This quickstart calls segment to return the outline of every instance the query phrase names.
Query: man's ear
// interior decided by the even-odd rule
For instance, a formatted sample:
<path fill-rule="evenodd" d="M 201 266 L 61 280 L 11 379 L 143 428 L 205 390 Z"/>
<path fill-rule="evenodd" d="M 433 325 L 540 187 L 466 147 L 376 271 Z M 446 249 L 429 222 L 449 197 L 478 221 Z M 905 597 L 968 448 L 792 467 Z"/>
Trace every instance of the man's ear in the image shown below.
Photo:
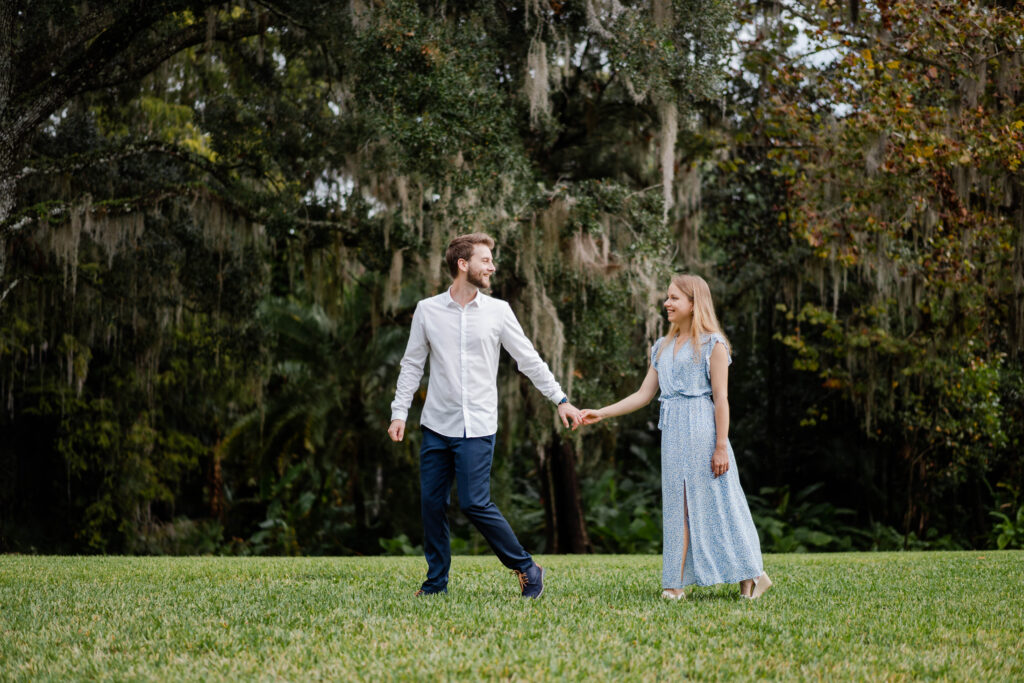
<path fill-rule="evenodd" d="M 458 267 L 460 271 L 464 272 L 468 272 L 469 267 L 467 259 L 458 259 Z"/>

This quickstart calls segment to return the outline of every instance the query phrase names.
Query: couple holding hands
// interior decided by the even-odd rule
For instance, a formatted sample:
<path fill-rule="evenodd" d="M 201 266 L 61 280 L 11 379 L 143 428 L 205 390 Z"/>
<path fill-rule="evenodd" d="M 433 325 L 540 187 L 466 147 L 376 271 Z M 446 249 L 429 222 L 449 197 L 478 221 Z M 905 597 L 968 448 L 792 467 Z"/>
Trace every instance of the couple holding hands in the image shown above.
<path fill-rule="evenodd" d="M 458 481 L 459 505 L 504 565 L 517 575 L 523 597 L 538 598 L 544 590 L 544 569 L 534 562 L 490 498 L 490 474 L 498 421 L 496 377 L 501 346 L 516 360 L 518 369 L 555 405 L 564 426 L 574 428 L 642 409 L 661 391 L 659 428 L 662 432 L 663 553 L 662 598 L 684 599 L 684 586 L 739 583 L 742 598 L 756 599 L 772 585 L 763 568 L 759 541 L 737 473 L 734 454 L 728 439 L 729 415 L 727 384 L 730 348 L 716 318 L 707 282 L 695 275 L 673 276 L 664 304 L 670 325 L 668 333 L 655 342 L 650 352 L 650 368 L 640 388 L 628 397 L 601 409 L 575 409 L 523 331 L 508 303 L 484 294 L 495 271 L 492 254 L 494 241 L 483 232 L 459 236 L 449 243 L 445 257 L 453 282 L 449 290 L 418 302 L 401 367 L 388 432 L 393 441 L 403 440 L 408 412 L 429 356 L 431 373 L 420 423 L 423 435 L 420 453 L 421 504 L 428 575 L 416 595 L 446 593 L 451 560 L 448 513 L 452 483 Z"/>

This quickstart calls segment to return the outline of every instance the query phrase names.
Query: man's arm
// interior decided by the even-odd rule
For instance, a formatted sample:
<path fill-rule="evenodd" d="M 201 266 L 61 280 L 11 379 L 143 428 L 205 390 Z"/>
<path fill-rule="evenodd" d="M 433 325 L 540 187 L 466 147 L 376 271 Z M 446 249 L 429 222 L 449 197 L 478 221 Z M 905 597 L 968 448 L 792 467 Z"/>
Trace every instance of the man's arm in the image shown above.
<path fill-rule="evenodd" d="M 561 401 L 567 398 L 546 362 L 540 357 L 532 343 L 524 333 L 510 306 L 506 302 L 501 335 L 501 344 L 516 361 L 518 370 L 526 375 L 540 392 L 558 406 L 558 414 L 564 426 L 569 427 L 571 422 L 574 430 L 580 423 L 579 410 L 570 403 Z"/>
<path fill-rule="evenodd" d="M 395 398 L 391 405 L 392 411 L 388 434 L 393 441 L 401 441 L 404 436 L 405 425 L 413 396 L 421 381 L 426 360 L 429 354 L 429 343 L 426 336 L 422 310 L 418 303 L 413 317 L 410 334 L 406 350 L 400 363 L 401 369 L 397 382 Z"/>

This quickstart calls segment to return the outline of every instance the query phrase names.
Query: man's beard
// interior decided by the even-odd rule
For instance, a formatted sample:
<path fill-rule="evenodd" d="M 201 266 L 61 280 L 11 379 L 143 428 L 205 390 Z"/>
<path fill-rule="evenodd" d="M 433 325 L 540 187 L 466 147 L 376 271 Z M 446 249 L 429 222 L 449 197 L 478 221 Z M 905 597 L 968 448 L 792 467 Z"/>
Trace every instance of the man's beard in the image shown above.
<path fill-rule="evenodd" d="M 477 271 L 469 270 L 467 274 L 467 279 L 468 283 L 480 289 L 489 289 L 489 285 L 485 281 L 482 276 L 483 271 L 481 270 Z"/>

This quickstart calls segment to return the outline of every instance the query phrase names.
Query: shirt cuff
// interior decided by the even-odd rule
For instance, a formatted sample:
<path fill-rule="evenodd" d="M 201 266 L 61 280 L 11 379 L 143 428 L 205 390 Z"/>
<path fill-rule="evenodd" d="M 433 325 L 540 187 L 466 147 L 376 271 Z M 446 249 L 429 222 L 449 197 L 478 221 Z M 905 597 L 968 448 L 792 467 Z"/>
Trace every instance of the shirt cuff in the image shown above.
<path fill-rule="evenodd" d="M 391 417 L 391 421 L 398 420 L 407 421 L 408 411 L 394 410 L 393 409 Z"/>
<path fill-rule="evenodd" d="M 561 393 L 551 400 L 555 403 L 556 407 L 561 404 L 563 398 L 568 399 L 567 394 Z"/>

